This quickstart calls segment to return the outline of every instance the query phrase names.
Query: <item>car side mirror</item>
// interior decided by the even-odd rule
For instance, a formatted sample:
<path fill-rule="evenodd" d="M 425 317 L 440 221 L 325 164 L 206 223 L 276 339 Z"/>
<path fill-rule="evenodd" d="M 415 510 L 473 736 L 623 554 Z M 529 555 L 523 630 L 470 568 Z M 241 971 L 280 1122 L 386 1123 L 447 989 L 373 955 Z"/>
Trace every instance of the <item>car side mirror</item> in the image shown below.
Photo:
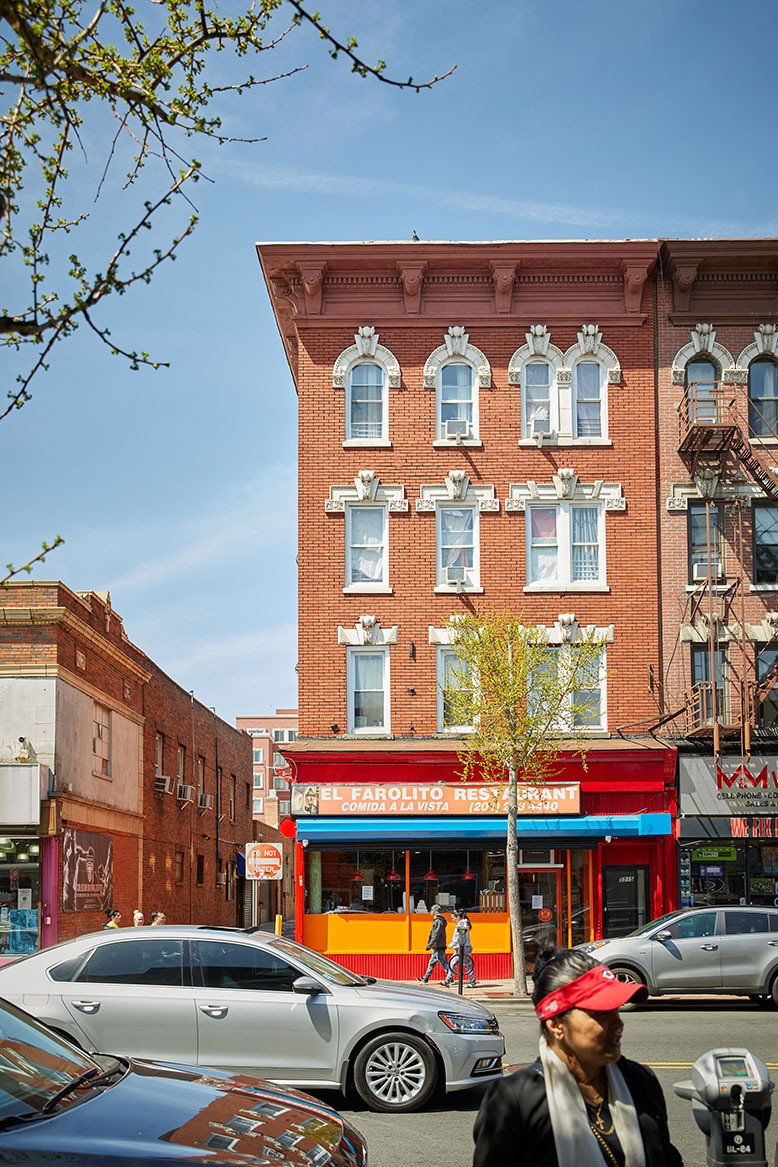
<path fill-rule="evenodd" d="M 314 995 L 324 992 L 322 985 L 312 977 L 306 976 L 301 976 L 292 981 L 292 986 L 293 992 L 301 994 Z"/>
<path fill-rule="evenodd" d="M 672 939 L 672 935 L 671 931 L 667 930 L 661 930 L 655 934 L 653 939 L 663 942 Z"/>

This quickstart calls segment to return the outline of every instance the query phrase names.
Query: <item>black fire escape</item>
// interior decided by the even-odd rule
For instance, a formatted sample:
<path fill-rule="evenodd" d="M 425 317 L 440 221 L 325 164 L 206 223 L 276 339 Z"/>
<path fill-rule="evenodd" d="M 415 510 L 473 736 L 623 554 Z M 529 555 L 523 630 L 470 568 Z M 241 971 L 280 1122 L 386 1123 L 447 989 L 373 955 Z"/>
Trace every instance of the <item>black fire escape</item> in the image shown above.
<path fill-rule="evenodd" d="M 742 470 L 761 488 L 765 496 L 778 504 L 778 481 L 760 461 L 748 439 L 749 419 L 743 419 L 739 412 L 735 386 L 719 382 L 689 382 L 679 407 L 679 450 L 706 503 L 707 557 L 704 576 L 693 594 L 690 622 L 707 628 L 708 679 L 692 686 L 685 694 L 686 738 L 712 739 L 714 754 L 719 755 L 722 738 L 740 738 L 743 755 L 750 756 L 752 732 L 757 726 L 761 706 L 778 681 L 778 660 L 758 682 L 746 632 L 744 583 L 742 578 L 743 550 L 743 501 L 733 492 L 719 491 L 720 483 L 738 472 L 742 482 Z M 711 507 L 728 500 L 739 509 L 734 526 L 739 574 L 721 584 L 717 553 L 712 536 Z M 720 674 L 722 627 L 738 627 L 737 642 L 727 637 L 728 686 Z M 752 401 L 750 422 L 764 436 L 777 437 Z"/>

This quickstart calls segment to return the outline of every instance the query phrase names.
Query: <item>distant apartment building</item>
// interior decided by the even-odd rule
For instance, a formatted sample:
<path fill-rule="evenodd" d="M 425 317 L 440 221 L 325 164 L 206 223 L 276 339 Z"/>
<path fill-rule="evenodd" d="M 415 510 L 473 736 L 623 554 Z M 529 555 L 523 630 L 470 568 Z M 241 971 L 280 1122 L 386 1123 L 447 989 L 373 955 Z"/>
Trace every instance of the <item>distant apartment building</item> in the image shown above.
<path fill-rule="evenodd" d="M 290 766 L 278 747 L 296 741 L 298 734 L 298 709 L 276 709 L 274 714 L 236 717 L 236 727 L 248 734 L 252 741 L 253 798 L 252 807 L 254 818 L 267 825 L 277 828 L 284 817 L 290 815 Z"/>
<path fill-rule="evenodd" d="M 0 952 L 20 954 L 102 927 L 109 907 L 121 911 L 122 925 L 131 924 L 134 910 L 164 910 L 169 922 L 240 925 L 253 922 L 246 914 L 246 881 L 242 862 L 245 843 L 254 838 L 251 799 L 251 747 L 248 739 L 164 673 L 160 667 L 131 642 L 107 592 L 74 592 L 61 582 L 12 582 L 0 590 Z"/>

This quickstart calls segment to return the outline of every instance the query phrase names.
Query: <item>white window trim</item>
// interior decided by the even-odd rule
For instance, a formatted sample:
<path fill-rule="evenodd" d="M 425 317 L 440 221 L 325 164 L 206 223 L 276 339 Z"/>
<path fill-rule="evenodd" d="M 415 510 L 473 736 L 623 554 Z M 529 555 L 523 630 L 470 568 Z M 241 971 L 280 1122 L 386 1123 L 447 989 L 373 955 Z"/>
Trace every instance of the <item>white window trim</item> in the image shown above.
<path fill-rule="evenodd" d="M 435 593 L 448 594 L 460 592 L 479 593 L 483 591 L 480 581 L 480 526 L 479 517 L 482 512 L 499 513 L 499 501 L 495 496 L 494 485 L 472 484 L 463 470 L 451 470 L 442 484 L 421 484 L 420 497 L 416 502 L 417 513 L 434 513 L 436 517 L 436 576 Z M 442 580 L 438 512 L 441 505 L 472 507 L 474 511 L 474 561 L 473 570 L 474 582 L 470 585 L 447 584 Z"/>
<path fill-rule="evenodd" d="M 601 654 L 599 676 L 599 684 L 601 695 L 600 727 L 561 727 L 565 733 L 568 729 L 577 736 L 594 737 L 602 736 L 608 734 L 607 721 L 607 644 L 613 643 L 615 638 L 615 626 L 580 625 L 573 613 L 560 613 L 554 624 L 549 626 L 538 625 L 539 629 L 543 632 L 550 646 L 567 647 L 572 652 L 576 643 L 586 638 L 594 638 L 601 642 Z"/>
<path fill-rule="evenodd" d="M 399 362 L 391 351 L 379 343 L 379 335 L 372 325 L 360 326 L 354 337 L 356 343 L 342 351 L 334 363 L 332 377 L 333 388 L 344 390 L 343 448 L 391 448 L 389 433 L 389 390 L 401 388 L 401 374 Z M 382 399 L 382 437 L 373 439 L 358 439 L 348 437 L 350 410 L 350 377 L 353 367 L 361 363 L 373 363 L 384 369 L 384 383 Z"/>
<path fill-rule="evenodd" d="M 600 737 L 608 734 L 607 703 L 607 665 L 605 644 L 601 646 L 598 674 L 598 688 L 600 695 L 600 713 L 598 725 L 575 725 L 568 706 L 567 712 L 554 727 L 554 731 L 559 734 L 580 737 Z M 554 644 L 550 643 L 549 647 L 560 654 L 558 664 L 563 669 L 572 670 L 575 666 L 575 643 Z M 569 701 L 572 705 L 572 693 Z"/>
<path fill-rule="evenodd" d="M 358 646 L 348 646 L 347 651 L 347 732 L 356 736 L 391 736 L 390 679 L 390 655 L 388 647 L 374 644 Z M 354 681 L 354 662 L 357 656 L 367 653 L 378 654 L 383 658 L 384 725 L 380 727 L 370 726 L 356 729 L 354 700 L 355 696 Z"/>
<path fill-rule="evenodd" d="M 444 337 L 444 343 L 432 352 L 426 361 L 423 373 L 423 387 L 435 390 L 435 436 L 433 446 L 442 448 L 460 446 L 480 448 L 482 444 L 480 437 L 480 412 L 479 405 L 480 389 L 492 387 L 491 370 L 488 360 L 482 351 L 469 343 L 469 336 L 463 326 L 450 326 Z M 441 370 L 446 364 L 469 364 L 473 373 L 472 395 L 473 401 L 472 436 L 468 438 L 444 438 L 441 431 Z"/>
<path fill-rule="evenodd" d="M 742 383 L 747 380 L 747 369 L 738 368 L 730 352 L 715 340 L 716 333 L 709 324 L 698 324 L 690 331 L 691 341 L 676 352 L 672 362 L 672 384 L 684 387 L 686 382 L 686 367 L 689 362 L 697 358 L 709 358 L 718 365 L 721 371 L 722 380 L 729 383 Z"/>
<path fill-rule="evenodd" d="M 392 594 L 393 590 L 389 581 L 389 560 L 388 556 L 389 538 L 388 514 L 408 513 L 409 503 L 405 495 L 405 487 L 401 484 L 392 485 L 383 483 L 374 471 L 366 469 L 359 471 L 351 484 L 331 485 L 329 497 L 325 502 L 325 514 L 343 514 L 346 519 L 346 529 L 344 533 L 344 594 Z M 348 583 L 350 537 L 349 518 L 346 513 L 349 509 L 360 504 L 386 507 L 387 521 L 385 525 L 385 568 L 384 581 L 380 584 L 362 583 L 352 584 Z"/>
<path fill-rule="evenodd" d="M 550 582 L 526 583 L 523 593 L 566 592 L 610 592 L 607 582 L 606 536 L 605 515 L 610 511 L 626 511 L 626 504 L 620 483 L 608 483 L 598 480 L 590 484 L 580 483 L 573 469 L 561 468 L 549 484 L 530 482 L 509 485 L 509 494 L 506 500 L 506 511 L 513 512 L 525 511 L 533 505 L 544 506 L 559 506 L 565 504 L 569 513 L 570 505 L 598 505 L 599 565 L 600 573 L 598 581 L 570 582 L 568 573 L 566 578 Z M 529 526 L 525 525 L 525 569 L 529 580 L 530 553 Z M 569 559 L 570 546 L 568 538 L 565 554 Z"/>
<path fill-rule="evenodd" d="M 585 323 L 577 335 L 577 342 L 563 353 L 551 343 L 551 335 L 545 324 L 532 325 L 526 334 L 527 344 L 516 350 L 510 360 L 508 374 L 509 384 L 523 387 L 523 376 L 525 364 L 535 361 L 545 361 L 552 367 L 554 374 L 550 385 L 552 433 L 543 438 L 543 444 L 563 446 L 609 446 L 613 444 L 608 435 L 608 386 L 621 383 L 621 367 L 617 356 L 602 340 L 602 335 L 597 325 Z M 598 363 L 601 368 L 601 435 L 577 437 L 577 415 L 574 388 L 574 369 L 581 361 Z M 533 447 L 538 439 L 528 434 L 524 394 L 522 388 L 520 446 Z"/>
<path fill-rule="evenodd" d="M 378 501 L 372 502 L 346 503 L 345 512 L 346 523 L 344 544 L 345 556 L 344 570 L 345 574 L 345 585 L 342 590 L 344 594 L 363 594 L 367 593 L 392 594 L 392 589 L 389 584 L 389 529 L 387 504 Z M 355 513 L 366 507 L 382 511 L 382 534 L 383 550 L 381 579 L 377 581 L 364 581 L 354 582 L 350 581 L 352 542 L 352 519 Z"/>
<path fill-rule="evenodd" d="M 444 725 L 444 698 L 445 664 L 447 658 L 451 656 L 457 657 L 456 648 L 449 645 L 439 644 L 436 651 L 436 691 L 437 695 L 436 708 L 436 716 L 437 732 L 449 736 L 457 736 L 464 733 L 469 733 L 473 731 L 474 727 L 473 723 L 448 726 Z"/>
<path fill-rule="evenodd" d="M 445 594 L 461 592 L 483 592 L 480 582 L 480 537 L 479 510 L 475 501 L 456 501 L 448 499 L 438 501 L 436 505 L 436 577 L 435 592 Z M 471 579 L 460 584 L 449 584 L 445 578 L 445 571 L 442 562 L 441 518 L 443 509 L 469 510 L 473 512 L 473 565 L 470 571 Z"/>

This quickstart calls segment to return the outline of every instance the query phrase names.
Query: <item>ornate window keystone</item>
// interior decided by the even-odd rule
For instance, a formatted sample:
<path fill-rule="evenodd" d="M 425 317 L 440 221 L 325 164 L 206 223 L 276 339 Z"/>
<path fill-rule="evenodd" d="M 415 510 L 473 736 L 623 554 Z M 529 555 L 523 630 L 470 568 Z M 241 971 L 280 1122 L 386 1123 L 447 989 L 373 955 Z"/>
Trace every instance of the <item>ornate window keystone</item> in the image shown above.
<path fill-rule="evenodd" d="M 353 628 L 338 626 L 338 644 L 350 646 L 383 646 L 398 643 L 398 625 L 392 626 L 387 629 L 382 628 L 379 619 L 373 615 L 362 615 L 356 622 Z"/>

